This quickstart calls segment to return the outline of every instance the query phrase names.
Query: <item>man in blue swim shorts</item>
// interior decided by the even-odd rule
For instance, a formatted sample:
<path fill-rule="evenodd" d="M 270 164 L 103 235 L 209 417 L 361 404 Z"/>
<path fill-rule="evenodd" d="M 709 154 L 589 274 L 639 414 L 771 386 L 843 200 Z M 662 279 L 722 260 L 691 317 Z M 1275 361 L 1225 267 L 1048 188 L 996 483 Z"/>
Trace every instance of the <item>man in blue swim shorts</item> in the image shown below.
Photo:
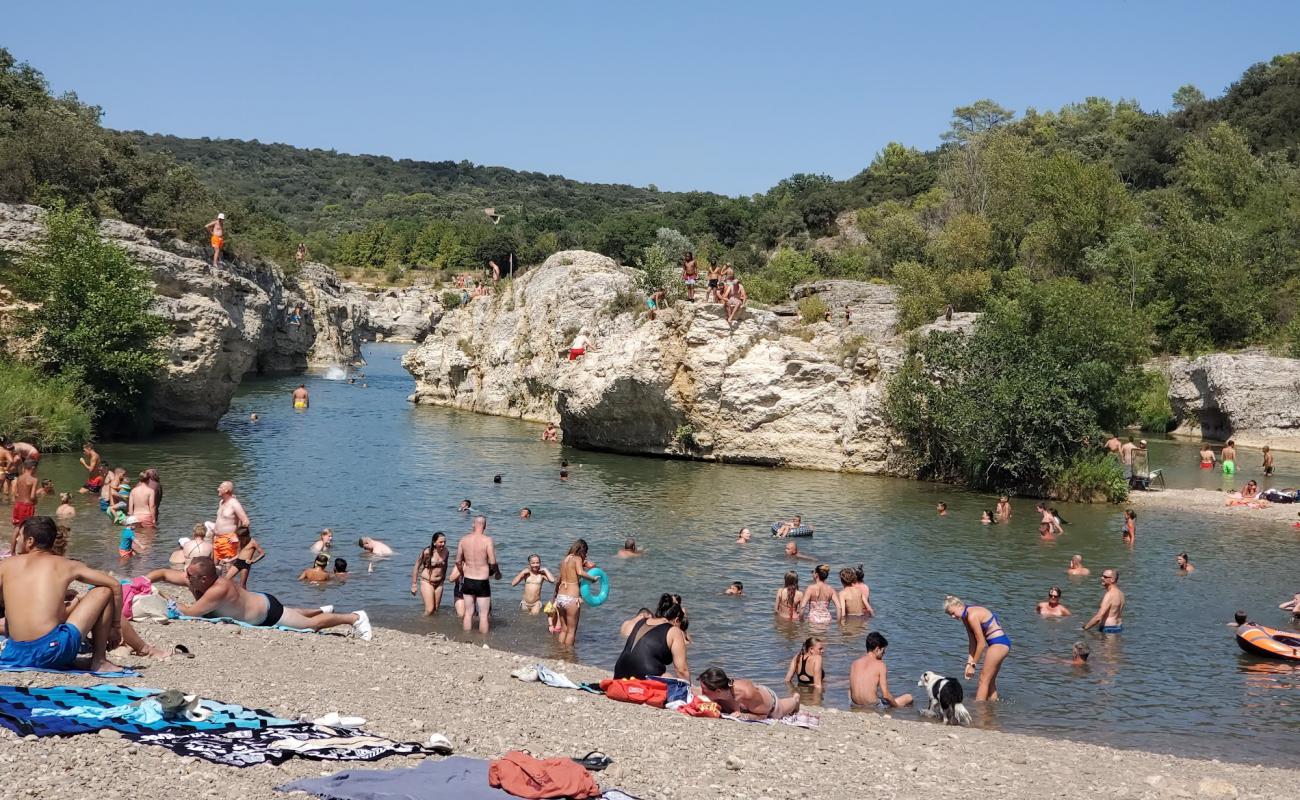
<path fill-rule="evenodd" d="M 1113 569 L 1107 569 L 1102 572 L 1101 581 L 1104 591 L 1103 597 L 1098 611 L 1087 623 L 1082 626 L 1085 631 L 1100 624 L 1100 632 L 1104 634 L 1118 634 L 1123 632 L 1123 613 L 1125 602 L 1125 596 L 1118 586 L 1118 572 Z"/>
<path fill-rule="evenodd" d="M 25 667 L 54 671 L 74 669 L 83 639 L 91 639 L 93 652 L 89 667 L 93 672 L 119 668 L 106 659 L 107 651 L 121 642 L 121 585 L 114 577 L 52 552 L 57 533 L 55 521 L 46 515 L 25 520 L 20 532 L 24 552 L 0 562 L 0 597 L 3 601 L 9 642 L 0 654 L 0 664 L 11 667 Z M 89 584 L 93 588 L 70 604 L 64 602 L 68 588 L 74 580 Z"/>

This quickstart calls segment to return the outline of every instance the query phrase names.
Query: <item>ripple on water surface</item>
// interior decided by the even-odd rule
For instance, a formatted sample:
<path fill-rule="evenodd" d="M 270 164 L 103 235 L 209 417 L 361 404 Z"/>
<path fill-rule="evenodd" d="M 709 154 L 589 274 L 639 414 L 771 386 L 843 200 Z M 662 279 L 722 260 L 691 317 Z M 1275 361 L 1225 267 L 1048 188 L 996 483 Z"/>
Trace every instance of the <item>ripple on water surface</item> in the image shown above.
<path fill-rule="evenodd" d="M 456 632 L 451 618 L 424 619 L 409 592 L 411 563 L 434 530 L 446 530 L 452 547 L 468 523 L 455 507 L 465 497 L 489 517 L 507 579 L 536 551 L 553 571 L 574 537 L 583 536 L 614 584 L 607 604 L 584 612 L 576 653 L 583 662 L 611 666 L 620 648 L 618 623 L 668 590 L 683 594 L 692 619 L 691 671 L 715 664 L 776 687 L 802 639 L 815 633 L 828 639 L 827 682 L 824 703 L 846 707 L 848 664 L 861 653 L 865 631 L 880 630 L 891 640 L 888 659 L 894 693 L 910 692 L 924 669 L 959 676 L 965 656 L 964 631 L 939 607 L 948 592 L 997 610 L 1015 644 L 999 682 L 1006 702 L 973 708 L 980 725 L 1182 753 L 1285 764 L 1300 753 L 1297 665 L 1263 661 L 1239 653 L 1227 622 L 1238 607 L 1273 627 L 1289 625 L 1275 605 L 1300 588 L 1292 565 L 1300 531 L 1242 516 L 1205 518 L 1165 511 L 1141 513 L 1137 548 L 1121 546 L 1119 508 L 1062 506 L 1068 533 L 1058 544 L 1039 543 L 1031 500 L 1016 500 L 1012 524 L 984 528 L 977 519 L 995 499 L 916 482 L 848 475 L 691 463 L 582 452 L 541 443 L 538 425 L 406 403 L 412 381 L 399 365 L 402 347 L 377 344 L 356 384 L 309 374 L 312 409 L 295 414 L 288 394 L 304 377 L 252 380 L 242 388 L 220 430 L 102 447 L 109 463 L 159 468 L 166 488 L 159 542 L 128 568 L 132 573 L 163 564 L 176 539 L 215 511 L 217 483 L 233 479 L 269 556 L 253 568 L 250 587 L 272 591 L 288 604 L 366 607 L 378 624 L 415 631 Z M 839 568 L 863 563 L 878 618 L 821 630 L 772 620 L 772 602 L 786 569 L 796 569 L 804 586 L 818 560 Z M 517 592 L 505 581 L 494 584 L 494 646 L 560 657 L 541 620 L 519 611 Z M 1118 568 L 1128 597 L 1125 635 L 1104 638 L 1078 631 L 1101 597 L 1096 575 L 1106 566 Z M 72 552 L 98 566 L 122 569 L 115 555 L 116 530 L 82 497 Z M 336 532 L 334 554 L 349 560 L 349 581 L 315 588 L 293 580 L 311 559 L 306 548 L 326 525 Z M 1152 466 L 1167 466 L 1173 486 L 1223 480 L 1197 471 L 1194 445 L 1152 442 Z M 801 512 L 818 530 L 798 545 L 817 560 L 790 560 L 765 532 L 774 517 Z M 49 456 L 42 470 L 64 489 L 83 479 L 75 454 Z M 1038 620 L 1033 605 L 1059 584 L 1074 618 Z M 360 535 L 382 538 L 398 551 L 391 560 L 368 562 L 354 544 Z M 1278 452 L 1276 486 L 1300 483 L 1300 455 Z M 1067 665 L 1071 644 L 1082 639 L 1092 645 L 1092 665 L 1085 671 Z M 1082 552 L 1095 577 L 1070 580 L 1063 569 L 1071 553 Z M 626 561 L 613 556 L 628 535 L 650 552 Z M 1176 574 L 1173 555 L 1186 549 L 1199 569 L 1189 577 Z M 747 547 L 733 544 L 742 524 L 757 534 Z M 744 598 L 721 594 L 734 579 L 745 582 Z M 557 479 L 561 458 L 572 462 L 570 481 Z M 949 502 L 949 517 L 934 514 L 939 499 Z M 1257 464 L 1257 453 L 1247 450 L 1240 463 Z M 523 505 L 533 509 L 533 520 L 517 518 Z M 1240 479 L 1263 477 L 1249 465 Z"/>

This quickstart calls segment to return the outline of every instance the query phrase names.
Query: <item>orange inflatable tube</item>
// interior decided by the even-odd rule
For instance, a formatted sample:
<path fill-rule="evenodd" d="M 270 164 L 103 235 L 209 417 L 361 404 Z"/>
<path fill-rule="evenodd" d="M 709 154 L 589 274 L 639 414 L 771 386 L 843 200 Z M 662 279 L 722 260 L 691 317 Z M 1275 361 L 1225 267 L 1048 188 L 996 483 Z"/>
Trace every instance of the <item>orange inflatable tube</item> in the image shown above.
<path fill-rule="evenodd" d="M 1248 624 L 1238 627 L 1236 638 L 1238 644 L 1243 651 L 1254 655 L 1300 662 L 1300 633 L 1282 631 L 1255 624 Z"/>

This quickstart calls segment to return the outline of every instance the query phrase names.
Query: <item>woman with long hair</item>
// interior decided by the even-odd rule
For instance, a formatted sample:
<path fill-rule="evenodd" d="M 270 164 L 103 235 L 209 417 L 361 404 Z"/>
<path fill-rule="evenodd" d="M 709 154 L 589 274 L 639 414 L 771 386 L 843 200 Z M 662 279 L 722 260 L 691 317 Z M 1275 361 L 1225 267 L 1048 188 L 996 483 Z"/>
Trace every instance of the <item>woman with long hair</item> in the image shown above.
<path fill-rule="evenodd" d="M 414 596 L 418 591 L 423 603 L 425 616 L 436 614 L 440 606 L 449 555 L 446 545 L 446 537 L 444 532 L 438 531 L 432 535 L 429 546 L 422 550 L 413 568 L 411 586 L 411 592 Z"/>
<path fill-rule="evenodd" d="M 800 651 L 791 659 L 785 678 L 787 684 L 797 681 L 798 685 L 812 686 L 816 688 L 821 688 L 824 681 L 823 655 L 825 648 L 825 640 L 820 637 L 810 637 L 805 640 Z"/>
<path fill-rule="evenodd" d="M 597 579 L 585 571 L 593 566 L 587 561 L 588 545 L 584 539 L 578 538 L 572 545 L 561 563 L 554 602 L 559 614 L 560 627 L 559 640 L 564 646 L 572 646 L 576 638 L 580 618 L 581 606 L 580 581 L 596 582 Z"/>
<path fill-rule="evenodd" d="M 783 588 L 777 590 L 774 608 L 774 612 L 779 618 L 793 620 L 797 619 L 800 606 L 803 599 L 803 594 L 800 590 L 798 574 L 794 571 L 785 572 Z"/>
<path fill-rule="evenodd" d="M 829 576 L 830 566 L 822 563 L 813 569 L 813 584 L 804 595 L 802 605 L 801 612 L 805 612 L 809 623 L 819 625 L 829 624 L 832 620 L 831 608 L 837 604 L 837 596 L 835 592 L 826 581 Z"/>

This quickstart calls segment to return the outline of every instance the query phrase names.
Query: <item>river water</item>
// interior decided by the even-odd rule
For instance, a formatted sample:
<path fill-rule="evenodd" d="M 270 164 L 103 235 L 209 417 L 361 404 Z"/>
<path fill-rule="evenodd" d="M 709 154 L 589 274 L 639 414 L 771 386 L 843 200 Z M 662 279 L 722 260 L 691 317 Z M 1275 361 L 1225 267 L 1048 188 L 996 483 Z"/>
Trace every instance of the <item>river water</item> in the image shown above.
<path fill-rule="evenodd" d="M 1300 589 L 1294 561 L 1300 532 L 1282 523 L 1154 510 L 1140 514 L 1136 548 L 1122 546 L 1118 508 L 1062 505 L 1067 533 L 1059 543 L 1040 543 L 1031 500 L 1016 500 L 1010 525 L 981 527 L 978 516 L 995 498 L 907 480 L 662 460 L 583 452 L 540 442 L 540 426 L 406 403 L 413 382 L 400 366 L 401 346 L 371 345 L 363 386 L 319 375 L 247 381 L 218 430 L 101 447 L 107 461 L 138 471 L 156 466 L 166 487 L 159 535 L 150 552 L 122 565 L 115 552 L 118 532 L 85 495 L 79 498 L 70 552 L 96 566 L 131 575 L 164 564 L 176 538 L 215 514 L 217 483 L 233 479 L 268 557 L 253 569 L 250 587 L 270 591 L 289 605 L 366 608 L 379 626 L 460 635 L 446 593 L 443 617 L 426 619 L 409 591 L 411 565 L 433 530 L 447 530 L 451 547 L 468 523 L 455 507 L 465 497 L 488 518 L 507 580 L 536 552 L 553 572 L 573 539 L 582 535 L 613 582 L 609 601 L 584 610 L 575 658 L 610 668 L 621 647 L 617 625 L 667 590 L 682 594 L 691 617 L 690 665 L 694 674 L 711 665 L 776 686 L 803 638 L 820 634 L 828 640 L 825 696 L 805 698 L 847 708 L 847 672 L 869 629 L 886 634 L 892 690 L 907 693 L 924 669 L 959 676 L 965 659 L 965 632 L 940 609 L 945 593 L 997 610 L 1015 645 L 999 679 L 1003 703 L 970 705 L 980 726 L 1246 762 L 1290 764 L 1300 752 L 1300 664 L 1265 661 L 1240 653 L 1228 623 L 1238 607 L 1275 628 L 1292 625 L 1276 605 Z M 878 617 L 823 630 L 773 620 L 772 599 L 787 569 L 797 569 L 805 587 L 814 561 L 788 559 L 780 542 L 763 534 L 774 518 L 800 512 L 818 531 L 799 547 L 837 569 L 863 563 Z M 492 647 L 566 658 L 546 632 L 545 620 L 519 611 L 517 590 L 495 583 Z M 1129 599 L 1124 636 L 1084 635 L 1077 627 L 1098 605 L 1103 567 L 1117 567 Z M 316 588 L 294 580 L 312 560 L 307 548 L 326 525 L 337 533 L 333 555 L 348 558 L 352 579 Z M 1220 485 L 1221 475 L 1198 471 L 1195 446 L 1153 440 L 1151 465 L 1165 468 L 1171 486 Z M 85 479 L 75 454 L 47 456 L 41 472 L 65 490 Z M 1056 584 L 1076 617 L 1042 621 L 1033 607 Z M 398 551 L 392 560 L 366 562 L 354 542 L 361 534 L 386 540 Z M 1278 453 L 1278 475 L 1264 486 L 1300 484 L 1300 455 Z M 1092 664 L 1085 671 L 1068 666 L 1071 643 L 1083 639 L 1092 646 Z M 1071 553 L 1083 553 L 1094 577 L 1070 580 L 1063 571 Z M 295 414 L 288 393 L 304 379 L 312 395 L 311 410 Z M 633 536 L 650 554 L 625 561 L 614 555 L 626 536 Z M 1244 452 L 1241 479 L 1261 478 L 1256 451 Z M 1184 577 L 1175 570 L 1174 555 L 1188 550 L 1198 570 Z M 742 524 L 757 534 L 748 546 L 733 543 Z M 728 582 L 744 581 L 744 597 L 723 596 Z M 572 464 L 568 482 L 557 479 L 562 458 Z M 941 499 L 950 505 L 947 518 L 934 513 Z M 517 518 L 523 505 L 533 510 L 531 521 Z"/>

